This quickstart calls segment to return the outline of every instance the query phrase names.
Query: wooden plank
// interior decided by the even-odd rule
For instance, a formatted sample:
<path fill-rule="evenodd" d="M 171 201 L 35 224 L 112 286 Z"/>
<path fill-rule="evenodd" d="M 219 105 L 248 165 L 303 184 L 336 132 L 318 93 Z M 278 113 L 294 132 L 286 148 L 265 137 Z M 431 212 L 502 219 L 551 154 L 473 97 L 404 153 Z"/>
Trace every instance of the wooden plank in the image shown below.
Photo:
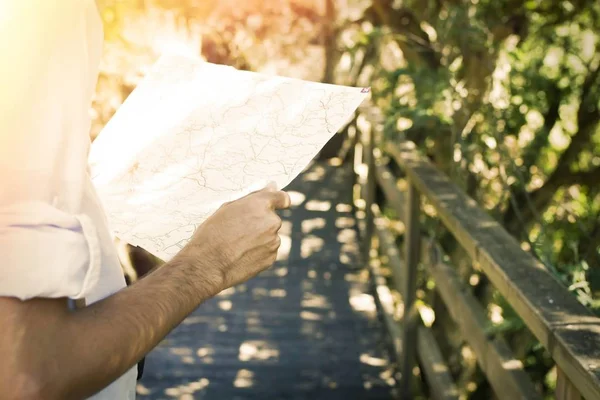
<path fill-rule="evenodd" d="M 387 263 L 392 271 L 392 276 L 394 284 L 394 288 L 399 292 L 402 297 L 404 296 L 403 267 L 403 262 L 397 245 L 396 245 L 394 236 L 384 225 L 384 220 L 381 215 L 378 205 L 374 205 L 375 232 L 377 236 L 378 242 L 381 249 L 380 254 L 387 256 Z"/>
<path fill-rule="evenodd" d="M 600 399 L 600 318 L 594 316 L 538 261 L 520 248 L 519 244 L 498 222 L 494 220 L 426 159 L 418 153 L 411 142 L 398 145 L 390 144 L 385 149 L 405 170 L 411 181 L 436 209 L 442 221 L 520 316 L 532 332 L 547 349 L 569 379 L 586 399 Z"/>
<path fill-rule="evenodd" d="M 371 126 L 365 133 L 366 139 L 363 158 L 367 168 L 367 176 L 365 184 L 365 234 L 363 238 L 362 251 L 367 261 L 369 258 L 369 254 L 373 233 L 374 226 L 372 206 L 374 202 L 376 185 L 375 178 L 375 160 L 373 152 L 374 148 L 375 127 Z"/>
<path fill-rule="evenodd" d="M 558 400 L 581 400 L 581 395 L 574 385 L 569 381 L 568 377 L 564 374 L 560 368 L 557 368 L 557 384 L 555 392 L 555 398 Z"/>
<path fill-rule="evenodd" d="M 431 330 L 424 326 L 420 326 L 418 331 L 417 342 L 417 354 L 420 361 L 420 364 L 425 376 L 433 399 L 440 400 L 458 400 L 459 396 L 458 390 L 453 380 L 448 367 L 443 357 Z"/>
<path fill-rule="evenodd" d="M 488 326 L 484 311 L 472 296 L 464 293 L 464 288 L 459 284 L 459 278 L 453 270 L 445 272 L 448 267 L 432 261 L 430 254 L 430 245 L 422 246 L 422 262 L 427 266 L 436 282 L 437 289 L 444 292 L 442 297 L 447 304 L 453 318 L 476 353 L 483 371 L 490 375 L 489 379 L 494 381 L 493 386 L 501 395 L 497 398 L 518 399 L 536 399 L 540 398 L 519 362 L 513 358 L 507 345 L 501 338 L 493 339 L 488 337 Z M 401 288 L 403 284 L 401 272 L 403 263 L 394 241 L 394 236 L 384 225 L 384 220 L 375 208 L 376 233 L 381 249 L 381 253 L 387 256 L 389 266 L 393 274 L 395 288 Z M 435 259 L 442 260 L 441 255 Z M 434 270 L 442 269 L 441 273 Z M 468 301 L 462 300 L 468 296 Z"/>
<path fill-rule="evenodd" d="M 387 205 L 393 209 L 398 217 L 398 219 L 404 222 L 405 220 L 405 212 L 406 196 L 397 186 L 395 177 L 387 167 L 383 165 L 376 165 L 375 170 L 375 174 L 378 185 L 382 188 L 386 199 Z"/>
<path fill-rule="evenodd" d="M 385 283 L 385 278 L 382 274 L 379 267 L 371 260 L 369 264 L 371 276 L 371 280 L 374 286 L 374 292 L 376 304 L 382 315 L 388 332 L 391 338 L 396 358 L 400 359 L 402 352 L 402 348 L 401 335 L 402 331 L 400 326 L 400 322 L 395 320 L 393 316 L 393 308 L 388 307 L 381 299 L 380 295 L 380 291 L 387 289 L 387 285 Z"/>
<path fill-rule="evenodd" d="M 443 262 L 443 254 L 437 243 L 427 240 L 422 247 L 422 260 L 436 284 L 436 289 L 443 299 L 452 318 L 459 328 L 463 336 L 474 350 L 478 363 L 485 374 L 499 399 L 513 400 L 518 399 L 542 399 L 524 370 L 521 362 L 514 357 L 506 342 L 499 336 L 495 338 L 490 333 L 492 326 L 483 308 L 472 294 L 466 290 L 454 268 Z"/>
<path fill-rule="evenodd" d="M 383 318 L 386 328 L 391 340 L 396 360 L 400 360 L 402 356 L 402 330 L 400 324 L 400 322 L 395 320 L 393 315 L 394 313 L 393 305 L 390 305 L 383 302 L 380 296 L 381 291 L 388 290 L 386 279 L 382 274 L 379 266 L 375 264 L 375 259 L 370 259 L 369 264 L 369 270 L 371 277 L 371 281 L 374 287 L 374 295 L 376 306 Z M 376 204 L 373 205 L 374 214 L 378 212 L 378 208 Z M 399 392 L 393 398 L 401 398 Z M 396 380 L 396 386 L 398 386 L 398 382 Z"/>
<path fill-rule="evenodd" d="M 404 305 L 403 326 L 402 343 L 415 343 L 417 334 L 417 310 L 415 306 L 417 274 L 417 270 L 420 253 L 420 225 L 419 221 L 420 213 L 420 195 L 415 187 L 411 183 L 407 192 L 407 202 L 405 244 L 405 256 L 406 264 L 402 271 L 403 275 L 403 301 Z M 415 345 L 403 346 L 403 351 L 402 358 L 400 362 L 402 377 L 400 385 L 401 394 L 406 398 L 410 398 L 411 392 L 412 371 L 415 364 Z"/>
<path fill-rule="evenodd" d="M 433 399 L 453 400 L 458 398 L 458 390 L 455 385 L 447 365 L 441 354 L 439 347 L 431 331 L 423 325 L 419 314 L 418 316 L 417 355 L 431 391 Z M 375 220 L 375 227 L 380 251 L 380 255 L 386 255 L 388 260 L 387 265 L 392 269 L 395 288 L 401 293 L 402 282 L 402 263 L 398 249 L 395 243 L 393 234 L 382 224 L 383 220 L 378 206 L 374 204 L 373 209 Z M 376 300 L 383 314 L 389 332 L 392 337 L 398 360 L 402 357 L 401 347 L 402 339 L 402 331 L 398 322 L 394 320 L 391 314 L 393 310 L 386 310 L 377 295 Z M 381 281 L 385 279 L 376 267 L 373 267 L 376 280 Z"/>
<path fill-rule="evenodd" d="M 358 139 L 359 138 L 359 134 L 356 122 L 358 113 L 354 118 L 343 130 L 345 135 L 345 139 L 343 143 L 337 158 L 340 160 L 340 164 L 345 163 L 352 155 Z M 350 136 L 349 132 L 350 128 L 354 128 L 354 135 Z"/>

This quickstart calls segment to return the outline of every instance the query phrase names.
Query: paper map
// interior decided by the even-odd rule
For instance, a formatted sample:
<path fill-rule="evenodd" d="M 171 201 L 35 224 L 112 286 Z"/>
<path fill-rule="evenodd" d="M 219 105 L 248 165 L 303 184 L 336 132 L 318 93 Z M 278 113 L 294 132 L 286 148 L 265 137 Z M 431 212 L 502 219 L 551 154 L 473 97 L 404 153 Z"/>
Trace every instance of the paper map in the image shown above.
<path fill-rule="evenodd" d="M 110 224 L 116 236 L 167 261 L 186 244 L 196 228 L 225 202 L 239 198 L 274 181 L 282 188 L 289 184 L 310 162 L 327 142 L 350 118 L 369 92 L 368 88 L 355 88 L 310 82 L 237 70 L 231 67 L 207 63 L 199 59 L 179 56 L 163 56 L 128 98 L 93 143 L 89 158 L 92 177 L 107 212 Z"/>

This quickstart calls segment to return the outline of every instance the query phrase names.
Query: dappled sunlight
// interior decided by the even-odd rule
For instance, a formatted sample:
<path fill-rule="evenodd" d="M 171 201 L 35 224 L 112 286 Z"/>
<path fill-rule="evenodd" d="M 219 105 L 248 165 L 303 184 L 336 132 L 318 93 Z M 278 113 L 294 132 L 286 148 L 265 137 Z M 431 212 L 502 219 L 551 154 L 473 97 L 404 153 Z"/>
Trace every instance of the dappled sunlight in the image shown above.
<path fill-rule="evenodd" d="M 348 273 L 344 275 L 344 280 L 348 282 L 357 283 L 367 283 L 369 280 L 369 274 L 368 270 L 365 269 L 356 273 Z"/>
<path fill-rule="evenodd" d="M 210 381 L 204 377 L 200 379 L 183 385 L 176 386 L 178 387 L 169 388 L 164 391 L 165 394 L 171 397 L 176 397 L 182 400 L 188 400 L 194 398 L 193 394 L 199 391 L 206 389 L 210 385 Z"/>
<path fill-rule="evenodd" d="M 524 368 L 523 364 L 520 360 L 514 359 L 503 362 L 502 367 L 507 370 L 521 370 Z"/>
<path fill-rule="evenodd" d="M 196 355 L 201 358 L 203 358 L 209 356 L 214 355 L 215 352 L 213 348 L 205 347 L 201 347 L 203 348 L 199 348 L 196 352 Z"/>
<path fill-rule="evenodd" d="M 296 191 L 290 190 L 286 192 L 290 195 L 291 204 L 293 207 L 297 207 L 305 201 L 306 197 L 303 193 L 298 192 Z"/>
<path fill-rule="evenodd" d="M 248 388 L 253 386 L 253 382 L 254 374 L 252 371 L 246 369 L 242 369 L 237 372 L 233 385 L 238 388 Z"/>
<path fill-rule="evenodd" d="M 338 212 L 343 213 L 350 212 L 352 211 L 352 207 L 350 204 L 338 203 L 337 205 L 336 203 L 335 210 Z"/>
<path fill-rule="evenodd" d="M 280 236 L 284 237 L 285 236 L 290 236 L 292 231 L 292 221 L 283 219 L 285 220 L 282 221 L 282 225 L 279 231 Z"/>
<path fill-rule="evenodd" d="M 504 320 L 504 318 L 502 314 L 503 312 L 502 308 L 496 304 L 490 303 L 488 307 L 488 316 L 492 322 L 492 323 L 497 324 L 501 324 Z"/>
<path fill-rule="evenodd" d="M 139 382 L 136 386 L 136 393 L 142 395 L 149 395 L 153 392 L 151 390 L 147 388 L 144 384 L 140 383 Z"/>
<path fill-rule="evenodd" d="M 313 321 L 322 320 L 323 318 L 323 316 L 319 314 L 313 312 L 307 311 L 301 311 L 300 314 L 301 319 L 305 320 L 309 320 Z"/>
<path fill-rule="evenodd" d="M 277 359 L 280 354 L 274 343 L 270 343 L 266 341 L 258 340 L 252 341 L 247 341 L 241 344 L 239 348 L 239 353 L 238 357 L 240 361 L 261 360 Z"/>
<path fill-rule="evenodd" d="M 200 315 L 193 315 L 186 318 L 183 322 L 184 326 L 185 325 L 206 324 L 207 325 L 217 326 L 224 321 L 223 317 L 208 316 Z"/>
<path fill-rule="evenodd" d="M 385 381 L 388 385 L 393 386 L 396 384 L 396 380 L 394 377 L 395 368 L 392 366 L 393 367 L 389 367 L 382 371 L 379 375 L 379 379 Z"/>
<path fill-rule="evenodd" d="M 292 222 L 288 220 L 283 220 L 282 225 L 278 233 L 281 240 L 281 243 L 277 253 L 276 261 L 281 261 L 285 260 L 289 257 L 292 245 L 292 240 L 291 236 L 292 228 Z"/>
<path fill-rule="evenodd" d="M 193 354 L 193 350 L 191 348 L 183 347 L 175 347 L 170 349 L 170 352 L 174 354 L 183 356 L 185 355 L 189 355 Z"/>
<path fill-rule="evenodd" d="M 345 264 L 350 264 L 352 261 L 351 257 L 348 254 L 344 253 L 340 253 L 339 255 L 339 259 L 340 263 Z"/>
<path fill-rule="evenodd" d="M 234 295 L 236 292 L 236 287 L 231 287 L 222 291 L 217 295 L 219 296 L 226 297 Z"/>
<path fill-rule="evenodd" d="M 273 289 L 269 289 L 261 287 L 260 287 L 252 289 L 252 293 L 253 297 L 258 299 L 261 298 L 267 297 L 276 298 L 282 298 L 286 297 L 287 293 L 285 289 L 279 288 Z"/>
<path fill-rule="evenodd" d="M 356 230 L 349 228 L 344 228 L 346 229 L 341 229 L 338 234 L 337 237 L 338 242 L 343 243 L 347 243 L 352 244 L 356 243 L 357 238 L 357 234 Z"/>
<path fill-rule="evenodd" d="M 221 310 L 228 311 L 232 309 L 233 305 L 233 304 L 230 300 L 219 301 L 219 307 Z"/>
<path fill-rule="evenodd" d="M 313 182 L 322 180 L 324 178 L 326 170 L 323 166 L 319 165 L 318 165 L 304 173 L 302 177 L 303 180 L 309 182 Z"/>
<path fill-rule="evenodd" d="M 350 291 L 350 296 L 349 300 L 350 304 L 355 311 L 363 312 L 369 314 L 376 314 L 376 307 L 375 300 L 373 296 L 369 294 L 361 292 L 355 289 Z"/>
<path fill-rule="evenodd" d="M 307 219 L 302 221 L 302 233 L 308 234 L 312 232 L 313 230 L 317 229 L 321 229 L 325 227 L 325 219 L 323 218 L 314 218 L 310 219 Z"/>
<path fill-rule="evenodd" d="M 379 366 L 377 367 L 385 366 L 388 364 L 388 360 L 381 358 L 375 357 L 365 353 L 364 353 L 360 355 L 360 361 L 365 364 L 372 366 Z"/>
<path fill-rule="evenodd" d="M 309 293 L 304 293 L 304 297 L 301 303 L 301 308 L 305 308 L 331 309 L 331 305 L 329 301 L 325 296 L 317 294 Z"/>
<path fill-rule="evenodd" d="M 193 364 L 195 363 L 195 359 L 191 356 L 183 356 L 181 359 L 184 364 Z"/>
<path fill-rule="evenodd" d="M 269 291 L 269 295 L 270 297 L 281 298 L 286 297 L 287 293 L 285 289 L 273 289 Z"/>
<path fill-rule="evenodd" d="M 346 228 L 352 228 L 355 226 L 355 222 L 353 218 L 349 217 L 338 217 L 335 222 L 336 229 L 337 228 L 341 228 L 339 229 Z"/>
<path fill-rule="evenodd" d="M 391 290 L 384 281 L 383 283 L 378 283 L 376 287 L 377 294 L 383 308 L 386 312 L 393 315 L 394 313 L 394 299 Z"/>
<path fill-rule="evenodd" d="M 281 240 L 281 243 L 277 253 L 277 256 L 276 261 L 281 261 L 286 260 L 289 256 L 292 244 L 292 240 L 290 236 L 285 234 L 280 233 L 279 235 Z"/>
<path fill-rule="evenodd" d="M 331 207 L 331 202 L 327 201 L 314 200 L 310 200 L 305 203 L 305 208 L 310 211 L 319 211 L 323 212 L 328 211 Z"/>
<path fill-rule="evenodd" d="M 419 313 L 423 322 L 424 326 L 428 327 L 428 328 L 432 326 L 435 321 L 436 317 L 434 310 L 426 304 L 420 301 L 417 306 L 418 310 Z"/>
<path fill-rule="evenodd" d="M 301 257 L 305 259 L 318 252 L 322 250 L 325 244 L 323 238 L 311 235 L 306 235 L 308 236 L 303 237 L 301 243 Z"/>

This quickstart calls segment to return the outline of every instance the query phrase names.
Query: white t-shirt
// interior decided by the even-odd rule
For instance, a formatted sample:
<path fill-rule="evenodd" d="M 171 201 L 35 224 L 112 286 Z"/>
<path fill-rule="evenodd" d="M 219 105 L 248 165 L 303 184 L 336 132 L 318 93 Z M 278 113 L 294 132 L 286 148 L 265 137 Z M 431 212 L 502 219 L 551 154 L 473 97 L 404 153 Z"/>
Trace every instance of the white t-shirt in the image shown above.
<path fill-rule="evenodd" d="M 103 39 L 101 20 L 94 0 L 0 0 L 0 296 L 16 297 L 23 300 L 35 297 L 85 299 L 88 305 L 109 296 L 125 286 L 123 274 L 103 210 L 88 173 L 87 158 L 90 145 L 89 133 L 90 125 L 89 108 L 96 83 Z M 136 367 L 91 399 L 107 400 L 135 399 Z"/>

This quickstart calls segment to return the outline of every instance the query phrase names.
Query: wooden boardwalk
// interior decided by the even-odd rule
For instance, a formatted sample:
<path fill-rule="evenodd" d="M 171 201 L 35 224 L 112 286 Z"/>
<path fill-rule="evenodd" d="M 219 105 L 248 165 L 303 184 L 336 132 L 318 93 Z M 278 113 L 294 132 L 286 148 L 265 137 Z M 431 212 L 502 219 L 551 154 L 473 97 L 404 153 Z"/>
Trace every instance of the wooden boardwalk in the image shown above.
<path fill-rule="evenodd" d="M 294 206 L 284 213 L 282 256 L 273 268 L 247 283 L 226 291 L 203 305 L 166 338 L 147 358 L 144 377 L 138 384 L 138 399 L 213 399 L 218 400 L 251 399 L 346 399 L 392 399 L 393 374 L 384 327 L 378 316 L 367 275 L 359 264 L 355 221 L 351 209 L 350 171 L 345 168 L 335 168 L 316 163 L 288 187 Z"/>

